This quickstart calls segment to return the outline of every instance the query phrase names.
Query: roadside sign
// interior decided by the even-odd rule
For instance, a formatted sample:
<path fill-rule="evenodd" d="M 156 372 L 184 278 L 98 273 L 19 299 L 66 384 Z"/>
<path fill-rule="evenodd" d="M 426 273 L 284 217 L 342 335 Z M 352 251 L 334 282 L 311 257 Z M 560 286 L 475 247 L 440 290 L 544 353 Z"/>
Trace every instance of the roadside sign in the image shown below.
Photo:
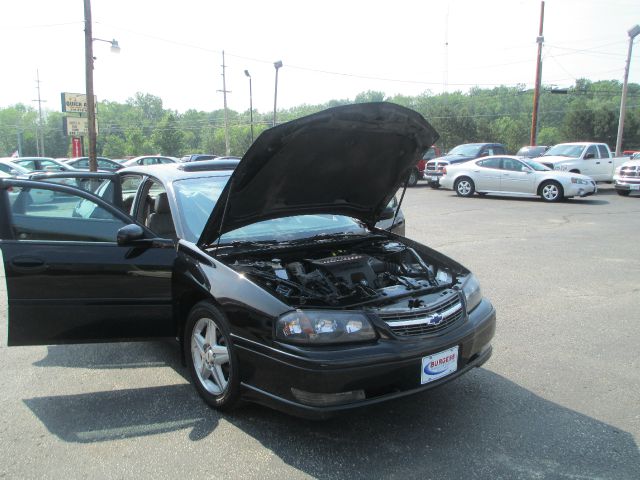
<path fill-rule="evenodd" d="M 87 113 L 87 109 L 86 94 L 62 92 L 61 95 L 62 108 L 62 112 L 83 113 Z M 94 96 L 94 105 L 98 106 L 97 105 L 97 98 L 98 97 Z"/>
<path fill-rule="evenodd" d="M 75 137 L 81 137 L 88 136 L 88 119 L 85 117 L 64 117 L 63 126 L 63 131 L 65 135 Z M 96 134 L 97 132 L 97 123 L 96 125 Z"/>

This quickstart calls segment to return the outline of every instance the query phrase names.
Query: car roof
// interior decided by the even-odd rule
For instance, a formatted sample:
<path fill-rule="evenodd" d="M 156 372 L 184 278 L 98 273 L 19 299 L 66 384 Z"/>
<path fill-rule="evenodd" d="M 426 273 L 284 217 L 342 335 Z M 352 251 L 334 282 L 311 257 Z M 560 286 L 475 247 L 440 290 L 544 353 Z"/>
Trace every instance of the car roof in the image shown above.
<path fill-rule="evenodd" d="M 201 177 L 208 176 L 220 176 L 231 175 L 239 161 L 235 160 L 227 160 L 223 161 L 215 160 L 208 160 L 192 165 L 181 163 L 162 164 L 156 165 L 130 166 L 122 169 L 117 172 L 120 175 L 125 175 L 129 173 L 134 173 L 152 176 L 166 184 L 180 179 Z"/>

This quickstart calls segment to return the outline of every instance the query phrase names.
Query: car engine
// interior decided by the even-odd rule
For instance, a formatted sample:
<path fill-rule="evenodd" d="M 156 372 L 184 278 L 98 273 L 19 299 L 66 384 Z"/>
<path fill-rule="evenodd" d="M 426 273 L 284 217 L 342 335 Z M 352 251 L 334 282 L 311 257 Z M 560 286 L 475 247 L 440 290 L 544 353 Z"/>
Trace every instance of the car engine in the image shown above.
<path fill-rule="evenodd" d="M 413 249 L 399 242 L 382 240 L 384 241 L 361 242 L 352 248 L 336 249 L 321 248 L 302 251 L 283 251 L 278 253 L 278 258 L 266 257 L 262 251 L 259 256 L 247 255 L 237 259 L 228 266 L 246 275 L 284 301 L 292 305 L 343 306 L 354 306 L 393 300 L 405 296 L 415 296 L 452 287 L 456 282 L 456 274 L 445 268 L 434 263 L 427 264 Z"/>

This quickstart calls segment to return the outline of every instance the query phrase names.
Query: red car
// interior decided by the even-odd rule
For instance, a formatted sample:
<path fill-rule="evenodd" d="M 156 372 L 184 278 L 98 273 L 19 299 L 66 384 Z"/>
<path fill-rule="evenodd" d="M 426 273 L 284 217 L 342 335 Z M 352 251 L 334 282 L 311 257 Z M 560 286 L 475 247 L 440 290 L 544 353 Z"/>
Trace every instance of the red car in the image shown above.
<path fill-rule="evenodd" d="M 414 169 L 411 173 L 408 184 L 411 187 L 416 185 L 419 179 L 424 179 L 424 174 L 426 166 L 426 162 L 434 158 L 441 156 L 441 149 L 433 145 L 423 156 L 416 165 Z"/>

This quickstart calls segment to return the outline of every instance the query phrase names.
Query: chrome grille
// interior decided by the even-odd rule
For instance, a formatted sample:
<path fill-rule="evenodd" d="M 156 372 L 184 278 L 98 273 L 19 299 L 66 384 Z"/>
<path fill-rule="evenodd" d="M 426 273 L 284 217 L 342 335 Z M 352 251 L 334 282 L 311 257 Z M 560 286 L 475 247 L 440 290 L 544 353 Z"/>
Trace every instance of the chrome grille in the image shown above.
<path fill-rule="evenodd" d="M 630 177 L 640 177 L 640 168 L 636 166 L 627 166 L 621 168 L 620 173 L 621 176 Z"/>
<path fill-rule="evenodd" d="M 451 296 L 441 303 L 430 308 L 413 313 L 389 314 L 380 314 L 380 316 L 389 327 L 394 334 L 401 337 L 430 335 L 438 333 L 446 329 L 464 318 L 464 309 L 460 300 L 459 296 L 456 294 Z M 432 323 L 437 315 L 442 316 L 442 320 L 436 324 Z"/>

